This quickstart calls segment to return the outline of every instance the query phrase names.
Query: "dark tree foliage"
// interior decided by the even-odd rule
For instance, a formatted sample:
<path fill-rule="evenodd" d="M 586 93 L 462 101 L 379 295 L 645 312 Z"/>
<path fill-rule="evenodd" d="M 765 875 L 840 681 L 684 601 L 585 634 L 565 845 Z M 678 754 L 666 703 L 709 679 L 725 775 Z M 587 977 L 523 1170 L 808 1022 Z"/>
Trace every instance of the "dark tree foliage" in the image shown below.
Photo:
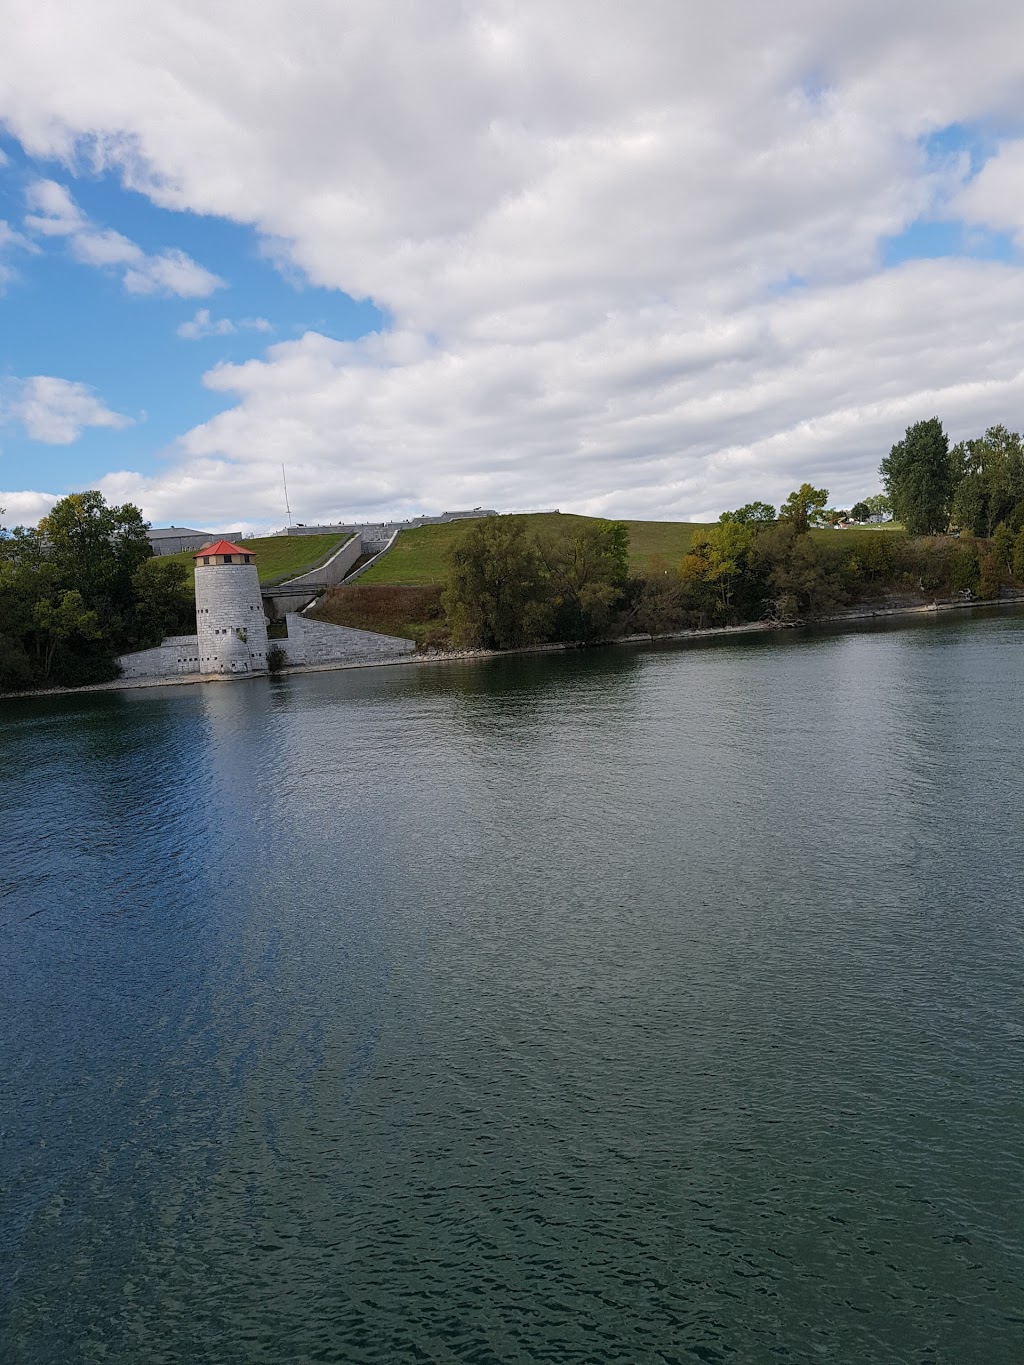
<path fill-rule="evenodd" d="M 443 599 L 453 641 L 464 646 L 506 649 L 549 640 L 585 641 L 601 638 L 618 628 L 620 612 L 626 607 L 628 568 L 628 529 L 621 523 L 567 521 L 537 538 L 524 518 L 503 515 L 474 522 L 460 537 L 451 551 L 448 580 Z"/>
<path fill-rule="evenodd" d="M 523 517 L 486 517 L 472 523 L 454 544 L 450 556 L 448 581 L 443 598 L 454 643 L 468 647 L 502 649 L 521 647 L 548 638 L 553 614 L 552 594 L 546 567 Z"/>
<path fill-rule="evenodd" d="M 926 535 L 944 531 L 949 524 L 950 508 L 956 482 L 954 463 L 950 456 L 948 439 L 938 418 L 934 417 L 908 427 L 903 440 L 893 446 L 889 455 L 882 460 L 879 471 L 896 517 L 912 535 Z"/>
<path fill-rule="evenodd" d="M 156 645 L 166 636 L 195 633 L 195 600 L 187 566 L 175 559 L 155 556 L 142 561 L 132 577 L 137 648 Z"/>
<path fill-rule="evenodd" d="M 995 555 L 997 563 L 1003 572 L 1012 573 L 1013 566 L 1015 539 L 1014 531 L 1004 521 L 996 526 L 991 538 L 991 551 Z"/>
<path fill-rule="evenodd" d="M 960 442 L 951 452 L 955 489 L 952 501 L 952 520 L 959 528 L 976 536 L 990 537 L 1001 522 L 1006 522 L 1014 531 L 1024 527 L 1024 443 L 1021 436 L 999 425 L 988 428 L 982 437 Z"/>
<path fill-rule="evenodd" d="M 540 537 L 539 546 L 553 596 L 554 611 L 553 632 L 557 639 L 583 641 L 601 638 L 609 633 L 617 610 L 623 602 L 629 570 L 629 529 L 621 522 L 589 522 L 570 522 Z"/>
<path fill-rule="evenodd" d="M 652 635 L 666 634 L 679 629 L 689 620 L 681 575 L 666 557 L 655 557 L 642 575 L 629 578 L 626 583 L 623 628 L 626 634 L 638 633 Z"/>
<path fill-rule="evenodd" d="M 152 554 L 141 512 L 131 504 L 109 507 L 99 492 L 91 491 L 62 498 L 34 530 L 20 528 L 0 536 L 0 685 L 17 686 L 54 682 L 69 685 L 102 681 L 116 676 L 116 654 L 157 642 L 167 626 L 180 627 L 189 623 L 178 566 L 147 572 L 144 568 Z"/>

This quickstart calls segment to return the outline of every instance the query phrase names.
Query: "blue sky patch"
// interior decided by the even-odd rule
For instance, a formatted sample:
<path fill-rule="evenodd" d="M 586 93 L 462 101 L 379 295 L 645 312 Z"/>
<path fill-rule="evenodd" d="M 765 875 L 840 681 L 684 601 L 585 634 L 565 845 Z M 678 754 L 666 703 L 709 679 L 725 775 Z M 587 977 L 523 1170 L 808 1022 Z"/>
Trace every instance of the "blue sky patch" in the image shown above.
<path fill-rule="evenodd" d="M 0 216 L 31 245 L 9 244 L 2 261 L 13 273 L 0 300 L 4 321 L 0 343 L 0 403 L 17 390 L 17 381 L 36 375 L 53 376 L 89 386 L 107 408 L 132 420 L 120 429 L 86 427 L 73 443 L 61 445 L 31 439 L 8 412 L 0 425 L 0 487 L 63 491 L 92 485 L 113 468 L 152 473 L 162 465 L 162 452 L 184 431 L 231 405 L 231 396 L 205 389 L 201 375 L 219 362 L 241 363 L 263 354 L 267 346 L 313 330 L 342 341 L 386 327 L 386 316 L 369 301 L 357 301 L 340 292 L 302 284 L 291 270 L 286 278 L 262 252 L 259 236 L 252 228 L 221 219 L 161 209 L 140 194 L 124 189 L 113 175 L 73 177 L 60 163 L 28 159 L 15 141 L 0 141 L 7 164 L 0 167 Z M 114 230 L 150 256 L 180 251 L 225 282 L 206 296 L 179 297 L 126 291 L 122 267 L 85 264 L 73 257 L 71 237 L 26 229 L 26 192 L 38 180 L 52 180 L 66 189 L 95 232 Z"/>
<path fill-rule="evenodd" d="M 882 264 L 886 268 L 892 268 L 913 260 L 953 257 L 1010 262 L 1019 260 L 1020 254 L 1009 235 L 950 221 L 920 221 L 911 225 L 901 234 L 883 239 L 881 245 Z"/>

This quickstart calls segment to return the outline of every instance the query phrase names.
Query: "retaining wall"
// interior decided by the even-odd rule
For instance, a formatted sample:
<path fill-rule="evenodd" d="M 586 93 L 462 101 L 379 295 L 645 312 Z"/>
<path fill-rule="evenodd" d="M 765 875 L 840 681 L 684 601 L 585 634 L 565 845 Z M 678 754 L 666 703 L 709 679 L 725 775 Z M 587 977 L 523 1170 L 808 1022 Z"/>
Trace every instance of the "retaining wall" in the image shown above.
<path fill-rule="evenodd" d="M 415 652 L 415 645 L 411 640 L 309 620 L 296 613 L 289 613 L 286 618 L 288 631 L 288 640 L 278 642 L 285 650 L 288 663 L 294 665 L 339 662 L 378 662 Z"/>
<path fill-rule="evenodd" d="M 166 637 L 160 646 L 119 656 L 116 661 L 124 678 L 145 678 L 198 673 L 200 668 L 198 636 Z"/>
<path fill-rule="evenodd" d="M 299 576 L 282 581 L 276 586 L 289 589 L 302 587 L 308 584 L 318 586 L 325 583 L 330 586 L 341 582 L 353 565 L 363 553 L 362 535 L 356 534 L 319 567 Z"/>
<path fill-rule="evenodd" d="M 346 582 L 351 583 L 357 580 L 376 563 L 385 552 L 391 548 L 400 532 L 396 531 L 386 541 L 373 541 L 368 544 L 364 541 L 364 553 L 373 553 L 373 558 L 369 560 L 351 575 Z"/>

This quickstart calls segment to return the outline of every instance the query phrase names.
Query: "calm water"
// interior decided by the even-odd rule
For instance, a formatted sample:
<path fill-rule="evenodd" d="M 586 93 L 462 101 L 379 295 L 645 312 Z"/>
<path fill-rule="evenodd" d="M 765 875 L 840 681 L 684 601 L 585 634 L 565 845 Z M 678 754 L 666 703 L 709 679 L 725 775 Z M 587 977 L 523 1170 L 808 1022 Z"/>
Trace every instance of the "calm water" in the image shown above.
<path fill-rule="evenodd" d="M 871 633 L 761 640 L 711 649 L 617 650 L 0 704 L 0 1359 L 7 1365 L 289 1362 L 1021 1362 L 1024 1336 L 1024 616 Z"/>

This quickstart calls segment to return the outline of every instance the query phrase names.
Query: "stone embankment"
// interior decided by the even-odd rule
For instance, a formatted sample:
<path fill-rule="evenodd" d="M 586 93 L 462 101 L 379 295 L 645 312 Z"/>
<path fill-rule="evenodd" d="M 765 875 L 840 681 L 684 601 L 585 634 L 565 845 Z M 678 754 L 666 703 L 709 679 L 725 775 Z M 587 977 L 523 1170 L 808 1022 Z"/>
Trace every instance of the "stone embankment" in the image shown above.
<path fill-rule="evenodd" d="M 297 613 L 289 613 L 286 617 L 288 635 L 286 640 L 276 642 L 284 651 L 288 665 L 358 664 L 386 662 L 415 653 L 415 645 L 412 640 L 310 620 Z"/>

